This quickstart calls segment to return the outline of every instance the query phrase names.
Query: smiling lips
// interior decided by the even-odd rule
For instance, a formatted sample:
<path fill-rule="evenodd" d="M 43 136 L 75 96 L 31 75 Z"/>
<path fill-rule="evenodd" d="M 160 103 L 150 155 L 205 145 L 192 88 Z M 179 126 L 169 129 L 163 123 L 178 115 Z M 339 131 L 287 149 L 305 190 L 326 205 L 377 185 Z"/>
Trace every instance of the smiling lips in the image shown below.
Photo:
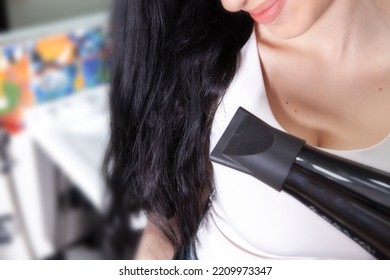
<path fill-rule="evenodd" d="M 257 22 L 261 24 L 269 24 L 273 22 L 278 16 L 281 12 L 286 2 L 286 0 L 267 0 L 264 2 L 259 6 L 255 9 L 251 11 L 248 11 L 251 17 Z"/>

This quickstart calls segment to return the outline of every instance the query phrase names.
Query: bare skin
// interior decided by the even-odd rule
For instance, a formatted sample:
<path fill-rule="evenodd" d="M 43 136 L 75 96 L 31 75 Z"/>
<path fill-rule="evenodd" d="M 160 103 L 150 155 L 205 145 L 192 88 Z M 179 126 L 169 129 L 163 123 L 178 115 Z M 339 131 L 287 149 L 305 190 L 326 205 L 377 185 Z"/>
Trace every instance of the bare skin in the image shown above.
<path fill-rule="evenodd" d="M 290 133 L 304 139 L 310 144 L 317 146 L 340 150 L 361 149 L 377 144 L 386 138 L 390 132 L 390 56 L 388 51 L 390 47 L 390 11 L 388 2 L 378 3 L 371 1 L 359 1 L 363 3 L 355 6 L 351 13 L 341 12 L 340 7 L 332 7 L 302 36 L 286 40 L 277 38 L 262 26 L 257 26 L 257 35 L 261 62 L 264 75 L 267 94 L 272 110 L 279 123 Z"/>
<path fill-rule="evenodd" d="M 371 1 L 361 0 L 318 0 L 322 6 L 318 8 L 321 12 L 317 18 L 312 19 L 313 24 L 300 34 L 290 28 L 257 25 L 256 30 L 260 57 L 268 99 L 274 115 L 286 131 L 305 140 L 312 145 L 340 150 L 362 149 L 377 144 L 390 135 L 390 0 Z M 141 259 L 167 259 L 173 257 L 173 248 L 159 230 L 149 223 L 142 238 L 137 257 Z M 255 8 L 264 1 L 260 0 L 221 0 L 226 9 L 233 12 L 243 9 L 248 11 Z M 302 0 L 291 0 L 291 3 L 298 2 Z M 307 18 L 295 23 L 305 22 Z"/>

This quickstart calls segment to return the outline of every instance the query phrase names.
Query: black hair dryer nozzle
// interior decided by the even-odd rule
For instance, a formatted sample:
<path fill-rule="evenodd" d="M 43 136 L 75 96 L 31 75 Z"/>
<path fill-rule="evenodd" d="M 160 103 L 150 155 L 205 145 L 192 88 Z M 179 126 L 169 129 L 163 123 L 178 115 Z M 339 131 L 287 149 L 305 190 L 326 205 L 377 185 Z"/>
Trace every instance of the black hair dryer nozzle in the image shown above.
<path fill-rule="evenodd" d="M 285 191 L 312 209 L 318 214 L 334 225 L 378 259 L 390 259 L 390 174 L 374 168 L 341 158 L 306 145 L 304 141 L 270 126 L 242 108 L 239 108 L 219 141 L 210 156 L 212 161 L 246 173 L 255 177 L 278 191 Z"/>

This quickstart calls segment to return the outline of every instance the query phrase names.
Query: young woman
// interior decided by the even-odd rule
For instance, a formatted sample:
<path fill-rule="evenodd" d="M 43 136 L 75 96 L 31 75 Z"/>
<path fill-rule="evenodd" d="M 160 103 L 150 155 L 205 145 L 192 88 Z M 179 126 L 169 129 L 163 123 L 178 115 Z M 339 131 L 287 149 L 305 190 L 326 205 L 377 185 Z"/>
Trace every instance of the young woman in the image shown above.
<path fill-rule="evenodd" d="M 231 258 L 259 259 L 264 258 L 355 258 L 368 259 L 373 257 L 355 242 L 290 196 L 275 191 L 250 176 L 210 162 L 208 154 L 218 141 L 238 107 L 243 107 L 271 125 L 303 139 L 309 144 L 341 156 L 390 172 L 390 2 L 384 0 L 154 0 L 116 0 L 114 16 L 114 49 L 111 103 L 111 138 L 106 164 L 113 195 L 114 209 L 122 213 L 123 221 L 142 210 L 146 213 L 148 220 L 135 257 L 142 259 L 169 259 L 181 253 L 188 258 L 212 259 Z"/>

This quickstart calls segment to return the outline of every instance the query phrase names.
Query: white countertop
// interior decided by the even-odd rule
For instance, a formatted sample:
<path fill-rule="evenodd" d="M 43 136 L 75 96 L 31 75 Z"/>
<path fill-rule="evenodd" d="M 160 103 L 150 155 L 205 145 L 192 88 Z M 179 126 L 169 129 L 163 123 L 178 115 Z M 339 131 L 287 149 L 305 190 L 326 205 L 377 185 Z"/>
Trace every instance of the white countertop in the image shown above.
<path fill-rule="evenodd" d="M 26 129 L 33 139 L 47 154 L 51 159 L 75 184 L 97 210 L 102 211 L 104 207 L 104 185 L 101 173 L 101 166 L 108 139 L 108 123 L 107 94 L 108 88 L 104 86 L 89 90 L 83 91 L 57 101 L 37 106 L 29 110 L 25 115 Z"/>

